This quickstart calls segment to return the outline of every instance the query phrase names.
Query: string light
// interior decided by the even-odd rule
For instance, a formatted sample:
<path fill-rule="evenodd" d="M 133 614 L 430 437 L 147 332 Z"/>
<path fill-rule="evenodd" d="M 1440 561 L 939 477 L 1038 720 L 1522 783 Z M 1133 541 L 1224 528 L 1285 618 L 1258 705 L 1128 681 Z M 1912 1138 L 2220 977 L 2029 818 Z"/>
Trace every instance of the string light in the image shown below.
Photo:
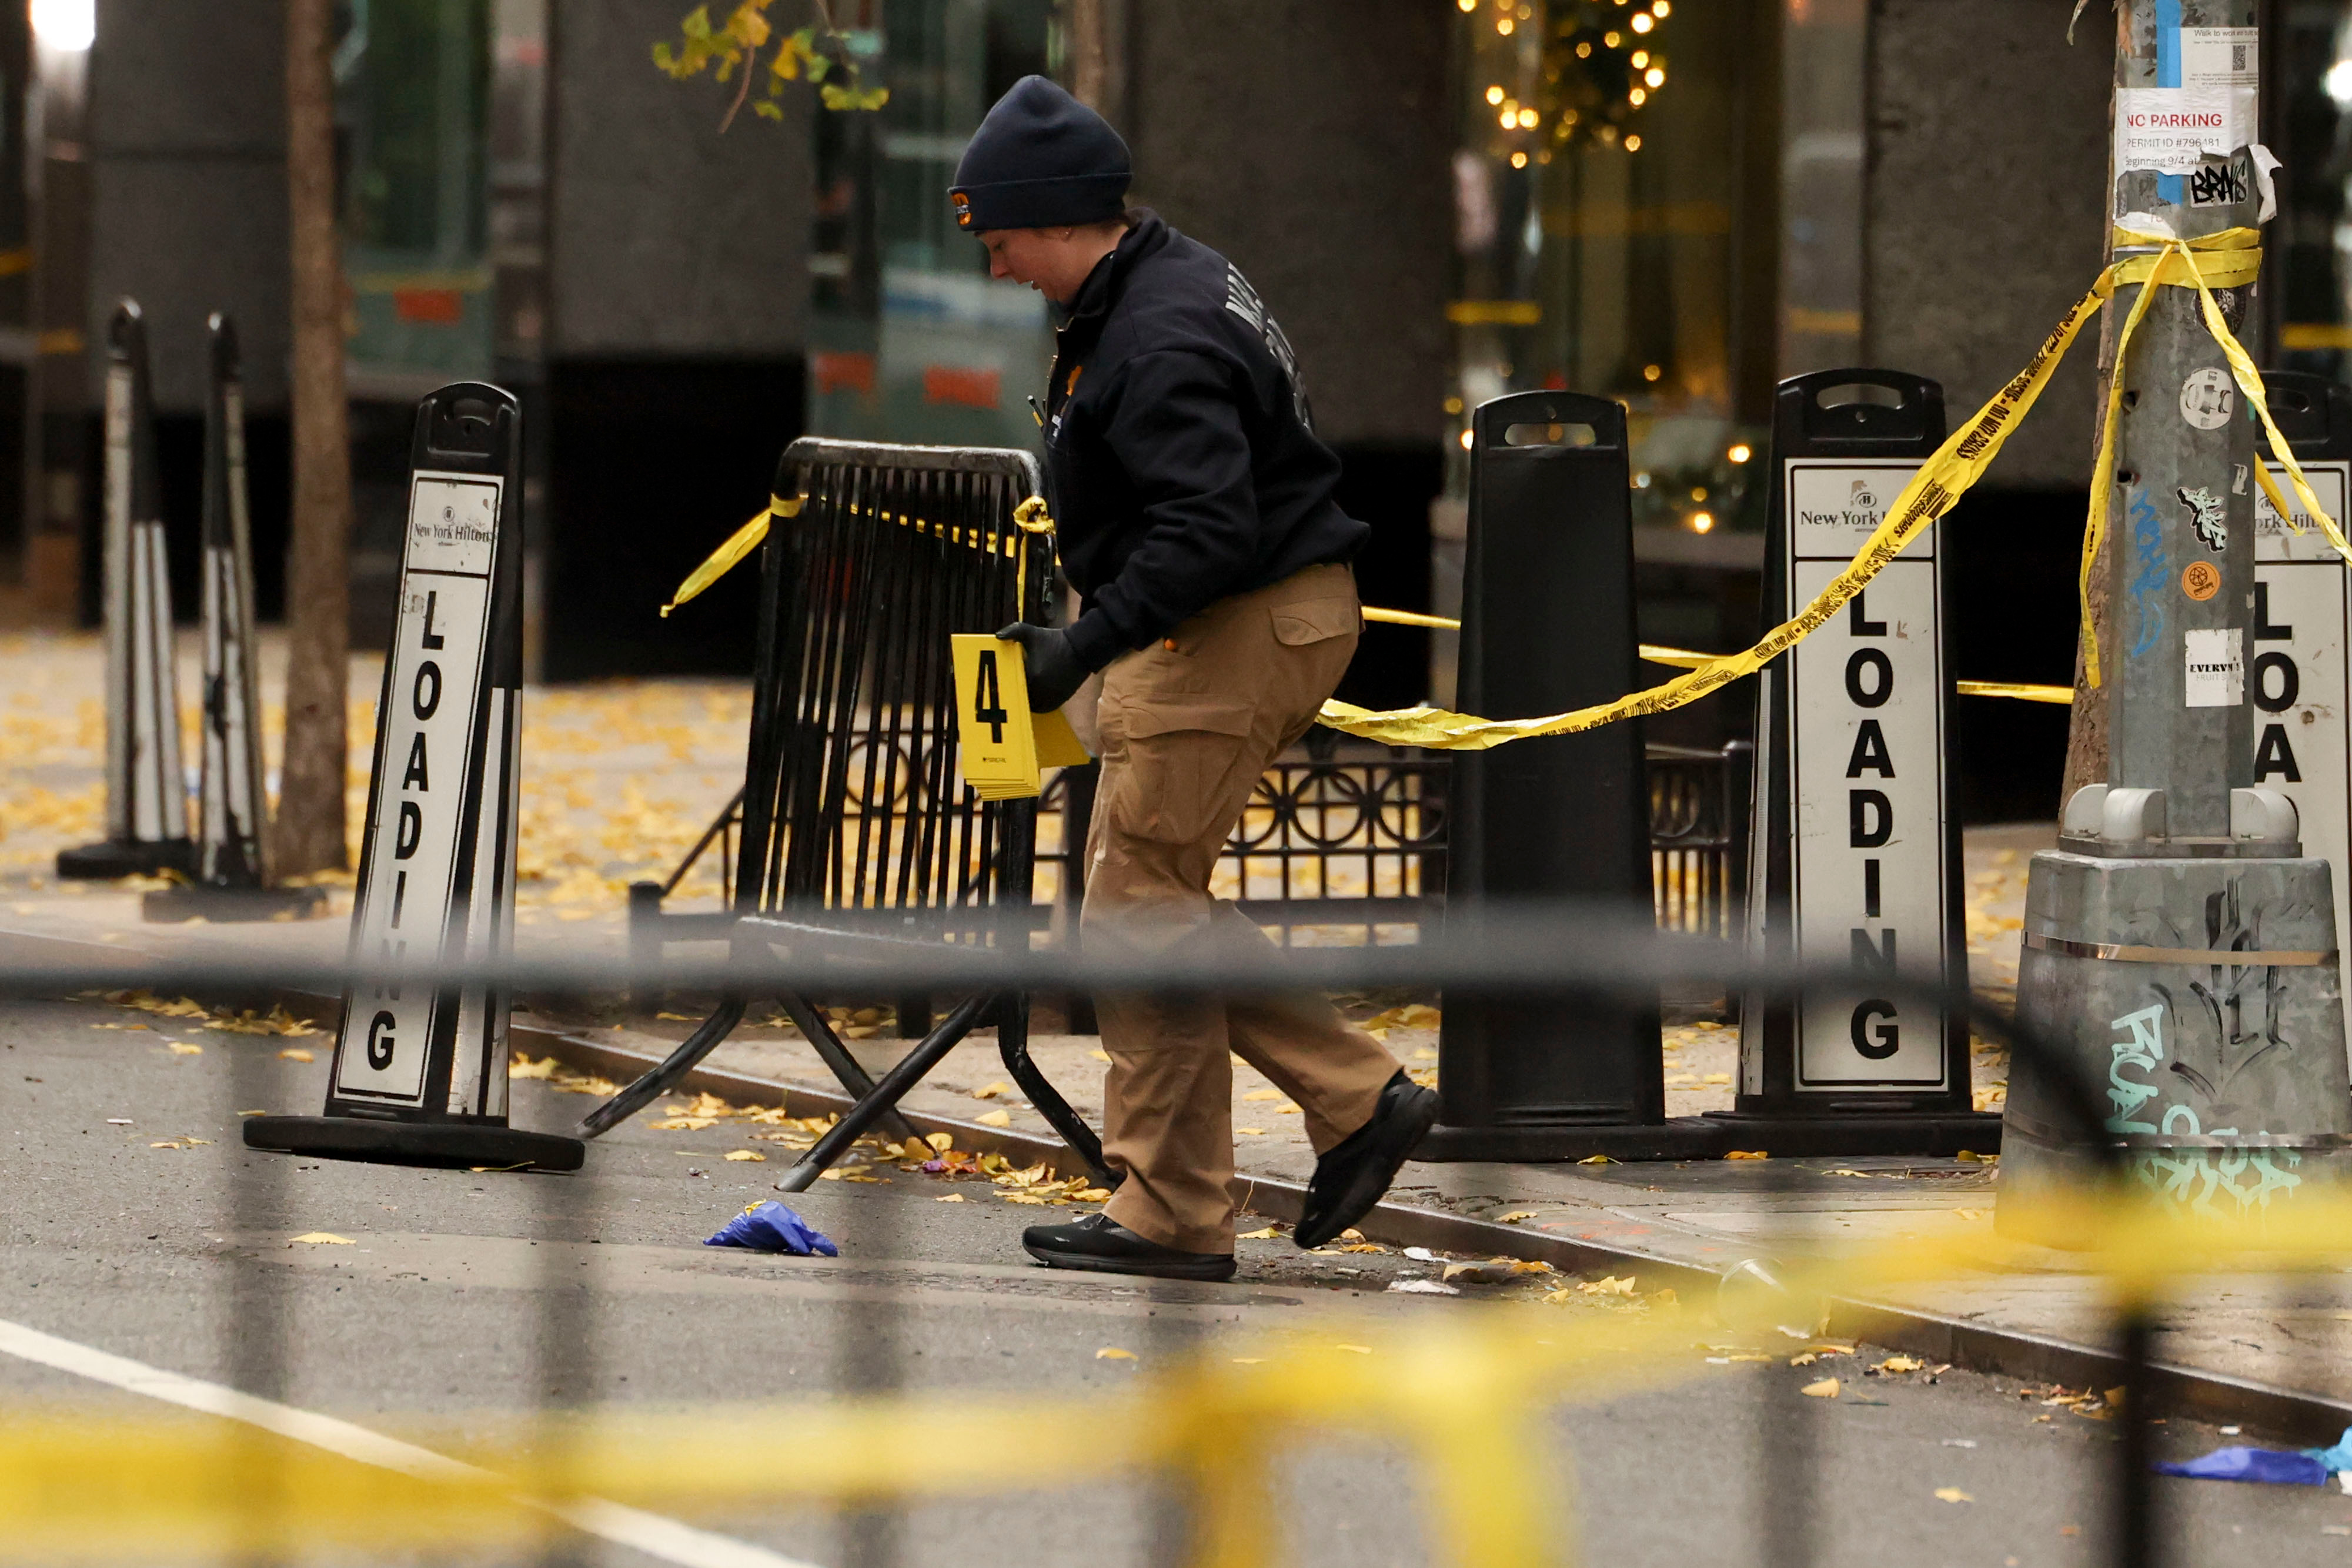
<path fill-rule="evenodd" d="M 1654 0 L 1651 9 L 1653 15 L 1659 19 L 1665 19 L 1671 13 L 1669 0 Z"/>
<path fill-rule="evenodd" d="M 1607 48 L 1614 49 L 1621 46 L 1622 35 L 1613 29 L 1604 34 L 1602 41 Z"/>
<path fill-rule="evenodd" d="M 1736 443 L 1727 452 L 1727 458 L 1734 464 L 1744 464 L 1750 460 L 1753 455 L 1752 449 L 1747 443 Z"/>
<path fill-rule="evenodd" d="M 1457 0 L 1458 8 L 1465 14 L 1475 12 L 1476 5 L 1476 0 Z"/>
<path fill-rule="evenodd" d="M 1665 79 L 1665 74 L 1663 68 L 1652 66 L 1645 73 L 1644 80 L 1650 89 L 1656 89 L 1662 87 Z"/>
<path fill-rule="evenodd" d="M 1646 101 L 1647 94 L 1646 90 L 1641 87 L 1634 87 L 1628 92 L 1628 101 L 1637 108 Z"/>
<path fill-rule="evenodd" d="M 1628 135 L 1625 139 L 1625 149 L 1630 152 L 1638 152 L 1642 145 L 1642 139 L 1639 133 Z"/>
<path fill-rule="evenodd" d="M 1645 381 L 1654 383 L 1661 379 L 1663 372 L 1662 366 L 1653 363 L 1644 366 L 1642 372 Z"/>
<path fill-rule="evenodd" d="M 1692 514 L 1689 520 L 1692 530 L 1703 534 L 1709 532 L 1715 525 L 1715 519 L 1709 512 L 1700 511 Z"/>
<path fill-rule="evenodd" d="M 1528 161 L 1528 154 L 1522 151 L 1514 152 L 1511 156 L 1510 162 L 1513 169 L 1524 169 L 1527 165 Z"/>
<path fill-rule="evenodd" d="M 1630 64 L 1637 68 L 1648 66 L 1650 62 L 1650 56 L 1647 50 L 1637 50 L 1630 56 Z"/>
<path fill-rule="evenodd" d="M 1506 96 L 1504 89 L 1498 84 L 1490 85 L 1486 93 L 1486 100 L 1491 105 L 1500 105 L 1504 100 Z"/>
<path fill-rule="evenodd" d="M 1637 13 L 1631 19 L 1630 24 L 1633 31 L 1639 34 L 1647 34 L 1654 25 L 1653 16 L 1646 13 Z"/>
<path fill-rule="evenodd" d="M 1515 24 L 1514 20 L 1508 17 L 1497 19 L 1496 26 L 1497 34 L 1507 37 L 1514 31 Z"/>
<path fill-rule="evenodd" d="M 1576 47 L 1575 53 L 1579 58 L 1590 58 L 1592 51 L 1591 44 L 1588 41 L 1580 41 Z"/>
<path fill-rule="evenodd" d="M 1538 125 L 1539 118 L 1538 111 L 1532 108 L 1523 108 L 1518 110 L 1517 119 L 1519 126 L 1523 129 L 1533 129 Z"/>

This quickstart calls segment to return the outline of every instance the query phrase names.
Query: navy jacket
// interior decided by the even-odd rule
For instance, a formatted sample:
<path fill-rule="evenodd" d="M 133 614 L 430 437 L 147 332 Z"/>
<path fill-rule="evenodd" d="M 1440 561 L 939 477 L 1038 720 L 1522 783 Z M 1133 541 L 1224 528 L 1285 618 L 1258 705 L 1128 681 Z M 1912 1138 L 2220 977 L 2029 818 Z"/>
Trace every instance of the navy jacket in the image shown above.
<path fill-rule="evenodd" d="M 1159 639 L 1218 599 L 1269 585 L 1311 565 L 1351 560 L 1370 532 L 1331 500 L 1340 463 L 1314 434 L 1290 345 L 1249 284 L 1225 258 L 1146 214 L 1086 280 L 1059 331 L 1046 407 L 1046 469 L 1063 570 L 1088 603 L 1070 632 L 1073 649 L 1092 669 Z"/>

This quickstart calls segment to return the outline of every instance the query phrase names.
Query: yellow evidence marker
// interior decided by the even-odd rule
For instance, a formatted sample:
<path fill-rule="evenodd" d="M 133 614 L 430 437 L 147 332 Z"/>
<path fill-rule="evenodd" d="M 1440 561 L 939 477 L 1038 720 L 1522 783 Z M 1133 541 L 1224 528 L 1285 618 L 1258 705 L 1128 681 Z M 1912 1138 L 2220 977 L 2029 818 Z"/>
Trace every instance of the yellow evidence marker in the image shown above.
<path fill-rule="evenodd" d="M 1033 798 L 1042 792 L 1042 768 L 1081 766 L 1092 759 L 1059 710 L 1034 718 L 1028 706 L 1024 646 L 986 633 L 953 633 L 951 639 L 961 775 L 985 800 Z"/>

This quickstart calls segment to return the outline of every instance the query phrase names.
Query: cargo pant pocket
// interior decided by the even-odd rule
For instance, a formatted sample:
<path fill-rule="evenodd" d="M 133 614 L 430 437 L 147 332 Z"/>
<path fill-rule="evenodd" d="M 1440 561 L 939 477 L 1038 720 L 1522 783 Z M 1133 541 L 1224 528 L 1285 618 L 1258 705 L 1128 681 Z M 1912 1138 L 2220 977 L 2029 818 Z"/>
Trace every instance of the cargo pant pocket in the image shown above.
<path fill-rule="evenodd" d="M 1119 708 L 1126 763 L 1113 806 L 1124 830 L 1139 838 L 1165 844 L 1193 844 L 1213 833 L 1221 839 L 1239 804 L 1232 800 L 1237 774 L 1244 769 L 1255 717 L 1252 705 L 1224 698 L 1132 698 Z M 1255 776 L 1238 785 L 1244 794 Z"/>

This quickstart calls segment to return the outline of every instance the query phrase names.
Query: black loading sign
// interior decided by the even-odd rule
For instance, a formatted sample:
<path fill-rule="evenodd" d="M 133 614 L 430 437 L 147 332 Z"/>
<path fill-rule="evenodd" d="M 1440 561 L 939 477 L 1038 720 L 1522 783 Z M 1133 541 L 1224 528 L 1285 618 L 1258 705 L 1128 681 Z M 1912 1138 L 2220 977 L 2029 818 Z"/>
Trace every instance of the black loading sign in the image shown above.
<path fill-rule="evenodd" d="M 1809 966 L 1852 965 L 1856 977 L 1850 990 L 1808 992 L 1797 1007 L 1795 1088 L 1800 1092 L 1948 1088 L 1944 1019 L 1895 1000 L 1871 979 L 1901 972 L 1929 986 L 1942 982 L 1947 940 L 1943 661 L 1937 528 L 1931 527 L 1879 572 L 1840 616 L 1791 650 L 1790 675 L 1793 958 Z M 1917 465 L 1789 459 L 1786 473 L 1791 602 L 1807 603 L 1850 563 Z"/>
<path fill-rule="evenodd" d="M 510 937 L 520 692 L 484 679 L 494 601 L 502 481 L 490 476 L 415 473 L 394 642 L 380 706 L 371 807 L 352 936 L 354 962 L 396 969 L 405 962 L 483 962 L 504 954 Z M 347 1001 L 333 1079 L 331 1111 L 394 1106 L 463 1117 L 505 1116 L 507 1009 L 479 987 L 448 988 L 386 980 L 359 988 Z M 446 1097 L 428 1104 L 436 1086 L 433 1063 L 446 1061 Z"/>

